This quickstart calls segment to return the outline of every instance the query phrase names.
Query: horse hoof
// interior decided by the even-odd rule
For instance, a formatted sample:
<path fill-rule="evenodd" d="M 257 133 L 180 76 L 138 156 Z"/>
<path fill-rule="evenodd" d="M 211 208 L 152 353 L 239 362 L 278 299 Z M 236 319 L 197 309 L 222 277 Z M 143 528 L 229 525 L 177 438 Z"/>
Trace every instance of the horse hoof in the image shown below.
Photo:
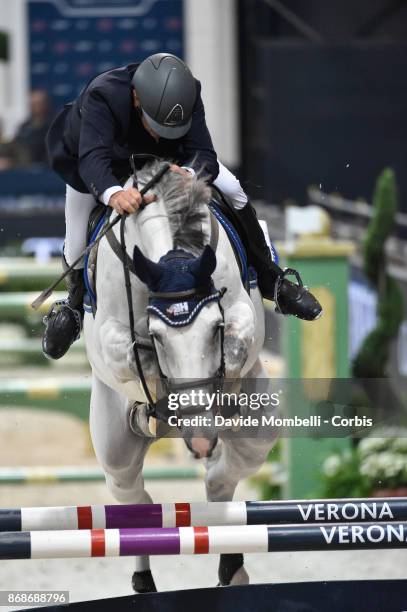
<path fill-rule="evenodd" d="M 226 583 L 222 583 L 219 581 L 216 586 L 219 587 L 233 586 L 246 585 L 250 584 L 250 579 L 244 567 L 238 569 L 232 577 L 230 582 Z"/>
<path fill-rule="evenodd" d="M 244 559 L 243 554 L 237 553 L 239 554 L 224 554 L 220 555 L 220 560 L 218 573 L 219 579 L 218 586 L 241 585 L 249 584 L 249 577 L 244 567 Z"/>
<path fill-rule="evenodd" d="M 229 585 L 233 586 L 242 585 L 248 585 L 250 582 L 249 576 L 245 568 L 241 567 L 242 568 L 238 569 L 232 577 L 231 581 L 230 581 Z"/>
<path fill-rule="evenodd" d="M 147 571 L 134 572 L 132 578 L 132 584 L 133 590 L 137 593 L 149 593 L 158 592 L 152 575 L 151 570 L 145 570 Z"/>

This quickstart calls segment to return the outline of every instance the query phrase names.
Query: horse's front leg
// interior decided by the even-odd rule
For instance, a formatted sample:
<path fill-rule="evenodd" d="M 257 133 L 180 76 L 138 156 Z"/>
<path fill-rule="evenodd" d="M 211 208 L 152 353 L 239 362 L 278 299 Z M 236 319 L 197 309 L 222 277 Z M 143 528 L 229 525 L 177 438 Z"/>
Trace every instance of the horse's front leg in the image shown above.
<path fill-rule="evenodd" d="M 97 376 L 93 373 L 90 413 L 90 427 L 93 444 L 96 456 L 105 473 L 107 487 L 116 500 L 123 504 L 153 503 L 149 493 L 145 490 L 142 470 L 145 456 L 152 441 L 148 438 L 133 433 L 130 427 L 129 420 L 130 406 L 126 398 L 103 383 Z M 149 592 L 156 591 L 154 580 L 150 569 L 149 556 L 143 555 L 135 558 L 135 571 L 132 577 L 132 584 L 135 592 Z"/>
<path fill-rule="evenodd" d="M 242 438 L 237 435 L 234 437 L 225 437 L 218 443 L 216 451 L 208 462 L 206 482 L 207 501 L 232 501 L 236 487 L 240 480 L 256 473 L 264 462 L 272 445 L 270 440 Z M 218 572 L 220 585 L 228 585 L 249 584 L 249 577 L 244 567 L 244 556 L 240 553 L 220 555 Z"/>
<path fill-rule="evenodd" d="M 243 438 L 229 430 L 222 436 L 212 456 L 206 462 L 207 472 L 205 482 L 208 501 L 231 501 L 238 483 L 242 479 L 255 474 L 267 459 L 267 455 L 276 441 L 276 434 L 270 437 L 260 438 Z M 220 585 L 249 584 L 249 577 L 244 567 L 244 555 L 240 554 L 221 554 L 218 573 Z M 248 374 L 248 378 L 266 379 L 267 375 L 258 359 Z"/>

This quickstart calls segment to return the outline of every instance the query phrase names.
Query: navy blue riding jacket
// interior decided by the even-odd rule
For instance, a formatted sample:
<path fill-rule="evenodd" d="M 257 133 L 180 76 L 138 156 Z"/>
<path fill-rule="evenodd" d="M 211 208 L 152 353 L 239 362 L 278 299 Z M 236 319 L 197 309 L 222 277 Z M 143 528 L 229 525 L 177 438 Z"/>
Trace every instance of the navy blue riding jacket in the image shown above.
<path fill-rule="evenodd" d="M 183 138 L 171 140 L 160 138 L 157 143 L 143 126 L 139 114 L 133 105 L 131 80 L 139 64 L 130 65 L 105 72 L 97 76 L 87 85 L 74 102 L 66 105 L 53 122 L 47 135 L 46 140 L 49 160 L 52 168 L 73 188 L 84 193 L 91 193 L 97 198 L 107 189 L 118 184 L 130 175 L 129 156 L 133 153 L 150 153 L 172 160 L 180 165 L 187 165 L 197 170 L 203 169 L 212 181 L 217 177 L 219 170 L 216 153 L 206 124 L 204 108 L 200 93 L 202 84 L 196 79 L 196 100 L 193 112 L 191 128 Z"/>

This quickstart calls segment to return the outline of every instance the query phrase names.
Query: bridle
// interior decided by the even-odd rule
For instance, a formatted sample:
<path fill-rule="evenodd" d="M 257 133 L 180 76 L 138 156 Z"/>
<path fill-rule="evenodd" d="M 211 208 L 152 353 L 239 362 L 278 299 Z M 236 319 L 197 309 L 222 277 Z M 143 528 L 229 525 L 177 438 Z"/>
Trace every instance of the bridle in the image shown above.
<path fill-rule="evenodd" d="M 148 406 L 147 412 L 148 416 L 152 416 L 166 421 L 170 412 L 168 408 L 166 399 L 170 393 L 180 393 L 185 390 L 189 390 L 199 388 L 212 386 L 219 390 L 222 389 L 225 376 L 224 337 L 224 320 L 223 309 L 220 304 L 221 292 L 218 292 L 219 298 L 218 302 L 222 316 L 222 322 L 218 325 L 220 348 L 220 362 L 219 367 L 214 376 L 203 378 L 191 379 L 181 382 L 174 382 L 165 375 L 161 368 L 153 334 L 150 332 L 153 350 L 157 364 L 160 379 L 160 386 L 164 392 L 164 401 L 160 401 Z M 182 416 L 190 416 L 201 412 L 203 410 L 197 406 L 192 406 L 182 408 Z M 174 293 L 174 298 L 178 300 L 179 294 Z M 175 414 L 181 415 L 178 410 Z"/>
<path fill-rule="evenodd" d="M 173 292 L 148 292 L 149 301 L 154 298 L 163 299 L 169 299 L 175 302 L 193 298 L 198 298 L 202 308 L 208 303 L 217 301 L 222 318 L 222 322 L 218 325 L 220 348 L 220 362 L 219 367 L 215 375 L 207 378 L 193 379 L 183 382 L 175 383 L 164 374 L 160 365 L 154 335 L 149 331 L 151 344 L 144 344 L 136 340 L 133 301 L 130 276 L 130 259 L 127 253 L 125 238 L 125 225 L 128 215 L 122 215 L 120 223 L 120 236 L 121 258 L 123 269 L 128 309 L 131 340 L 137 371 L 143 391 L 147 401 L 147 416 L 167 421 L 170 413 L 165 396 L 159 399 L 154 399 L 151 393 L 144 373 L 140 355 L 141 350 L 152 351 L 157 364 L 160 380 L 167 395 L 171 393 L 178 393 L 183 390 L 214 385 L 220 390 L 223 386 L 225 375 L 225 353 L 224 349 L 225 329 L 224 311 L 221 300 L 226 291 L 225 287 L 219 290 L 212 288 L 213 292 L 197 287 L 183 291 Z M 198 412 L 195 406 L 190 408 L 183 408 L 182 415 L 192 415 Z M 133 186 L 137 189 L 137 179 L 134 161 L 132 158 Z M 176 252 L 171 253 L 171 258 L 177 258 L 182 256 Z M 146 323 L 149 329 L 149 316 Z M 139 210 L 145 208 L 144 203 Z"/>

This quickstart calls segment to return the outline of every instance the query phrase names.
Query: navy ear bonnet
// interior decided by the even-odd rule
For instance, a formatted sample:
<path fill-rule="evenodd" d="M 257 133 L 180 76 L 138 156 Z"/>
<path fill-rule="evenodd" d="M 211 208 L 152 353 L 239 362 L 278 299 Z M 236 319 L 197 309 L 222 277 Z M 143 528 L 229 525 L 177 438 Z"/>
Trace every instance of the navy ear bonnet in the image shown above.
<path fill-rule="evenodd" d="M 134 249 L 133 259 L 136 273 L 140 280 L 146 284 L 150 294 L 147 312 L 158 316 L 166 323 L 171 326 L 184 326 L 191 323 L 207 303 L 220 299 L 222 293 L 216 290 L 211 276 L 216 267 L 216 255 L 208 244 L 201 256 L 197 258 L 187 251 L 180 249 L 171 250 L 156 263 L 145 257 L 137 246 Z M 188 295 L 181 295 L 186 291 Z"/>

